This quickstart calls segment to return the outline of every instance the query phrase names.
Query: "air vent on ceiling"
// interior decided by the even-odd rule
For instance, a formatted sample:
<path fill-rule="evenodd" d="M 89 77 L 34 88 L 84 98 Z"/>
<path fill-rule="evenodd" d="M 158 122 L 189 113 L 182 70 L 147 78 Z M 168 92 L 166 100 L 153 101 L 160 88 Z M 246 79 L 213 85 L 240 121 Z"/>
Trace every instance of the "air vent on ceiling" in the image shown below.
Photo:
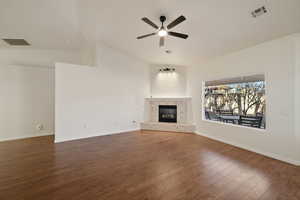
<path fill-rule="evenodd" d="M 3 41 L 4 41 L 8 44 L 12 46 L 27 46 L 31 45 L 25 40 L 23 39 L 3 39 Z"/>
<path fill-rule="evenodd" d="M 267 10 L 264 5 L 263 7 L 261 7 L 257 9 L 252 12 L 251 13 L 254 18 L 258 17 L 266 13 L 267 13 Z"/>

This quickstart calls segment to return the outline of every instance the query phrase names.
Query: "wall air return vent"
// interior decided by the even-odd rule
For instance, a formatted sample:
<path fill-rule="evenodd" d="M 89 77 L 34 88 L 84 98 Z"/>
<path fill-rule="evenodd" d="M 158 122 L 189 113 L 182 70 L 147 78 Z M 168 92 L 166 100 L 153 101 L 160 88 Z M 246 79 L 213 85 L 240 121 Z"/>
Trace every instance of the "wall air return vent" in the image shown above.
<path fill-rule="evenodd" d="M 258 17 L 266 13 L 267 13 L 267 10 L 264 5 L 263 7 L 261 7 L 257 9 L 252 12 L 251 13 L 254 18 Z"/>
<path fill-rule="evenodd" d="M 30 46 L 30 45 L 26 40 L 22 39 L 3 39 L 3 41 L 4 41 L 8 44 L 12 46 Z"/>

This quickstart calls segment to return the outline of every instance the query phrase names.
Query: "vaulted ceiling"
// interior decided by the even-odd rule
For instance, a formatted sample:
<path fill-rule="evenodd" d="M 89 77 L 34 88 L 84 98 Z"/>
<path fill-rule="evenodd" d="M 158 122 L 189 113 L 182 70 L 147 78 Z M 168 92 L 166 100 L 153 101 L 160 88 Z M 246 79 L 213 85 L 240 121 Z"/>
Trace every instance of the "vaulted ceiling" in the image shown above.
<path fill-rule="evenodd" d="M 59 49 L 67 49 L 78 50 L 85 46 L 101 42 L 151 63 L 164 63 L 186 65 L 202 62 L 208 59 L 226 54 L 286 35 L 300 31 L 300 0 L 228 0 L 224 1 L 216 0 L 129 0 L 125 1 L 117 0 L 28 0 L 24 1 L 16 0 L 0 0 L 0 38 L 23 38 L 32 44 L 32 48 Z M 166 48 L 158 48 L 158 36 L 152 37 L 141 40 L 136 40 L 136 36 L 152 32 L 154 29 L 140 20 L 145 16 L 159 24 L 159 15 L 166 15 L 168 23 L 180 15 L 186 16 L 187 20 L 176 27 L 173 31 L 188 33 L 190 37 L 186 40 L 169 37 L 166 41 Z M 253 18 L 250 13 L 255 9 L 264 5 L 268 9 L 268 13 L 258 18 Z M 171 54 L 164 53 L 166 49 L 172 50 Z M 2 41 L 0 47 L 8 47 Z"/>

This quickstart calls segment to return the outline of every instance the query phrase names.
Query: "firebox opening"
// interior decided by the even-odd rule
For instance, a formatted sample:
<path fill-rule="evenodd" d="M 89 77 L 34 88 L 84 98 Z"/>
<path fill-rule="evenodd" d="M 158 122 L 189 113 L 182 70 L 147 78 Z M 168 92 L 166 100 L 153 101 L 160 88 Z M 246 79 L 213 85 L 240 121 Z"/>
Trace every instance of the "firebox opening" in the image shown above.
<path fill-rule="evenodd" d="M 159 122 L 176 123 L 177 123 L 177 106 L 175 105 L 159 105 Z"/>

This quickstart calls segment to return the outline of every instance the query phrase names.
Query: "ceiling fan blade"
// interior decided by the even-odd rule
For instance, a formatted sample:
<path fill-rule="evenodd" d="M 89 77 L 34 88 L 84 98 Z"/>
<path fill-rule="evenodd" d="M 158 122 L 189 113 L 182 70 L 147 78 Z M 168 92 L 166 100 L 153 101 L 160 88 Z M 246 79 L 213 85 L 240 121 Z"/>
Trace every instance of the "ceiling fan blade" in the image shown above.
<path fill-rule="evenodd" d="M 160 37 L 159 46 L 159 47 L 163 47 L 165 42 L 165 37 Z"/>
<path fill-rule="evenodd" d="M 152 33 L 148 34 L 137 37 L 137 39 L 140 39 L 151 36 L 157 34 L 155 33 Z"/>
<path fill-rule="evenodd" d="M 143 20 L 143 21 L 156 29 L 160 28 L 154 23 L 150 20 L 147 18 L 145 17 L 141 19 Z"/>
<path fill-rule="evenodd" d="M 183 15 L 179 17 L 172 22 L 167 26 L 167 29 L 171 29 L 176 26 L 182 22 L 186 20 L 186 19 Z"/>
<path fill-rule="evenodd" d="M 184 39 L 187 39 L 188 37 L 188 35 L 186 34 L 184 34 L 176 32 L 168 32 L 168 34 L 172 36 L 177 37 Z"/>

